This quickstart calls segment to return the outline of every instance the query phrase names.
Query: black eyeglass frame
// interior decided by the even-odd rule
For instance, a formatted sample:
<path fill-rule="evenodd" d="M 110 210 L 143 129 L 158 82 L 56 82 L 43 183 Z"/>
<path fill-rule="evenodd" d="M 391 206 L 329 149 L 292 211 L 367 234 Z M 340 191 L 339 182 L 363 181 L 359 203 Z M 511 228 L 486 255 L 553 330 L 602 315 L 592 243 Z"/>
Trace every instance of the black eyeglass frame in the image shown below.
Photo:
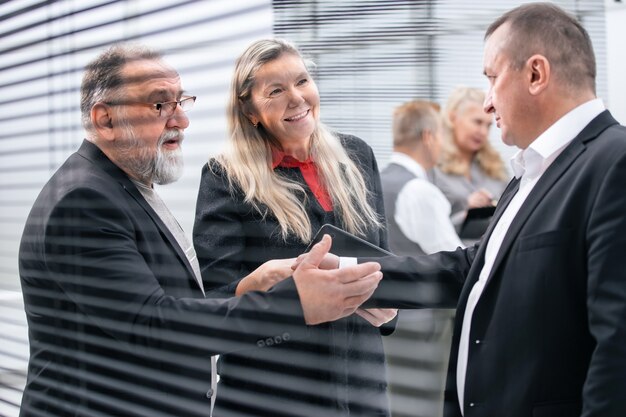
<path fill-rule="evenodd" d="M 170 118 L 174 113 L 177 106 L 180 106 L 183 111 L 185 112 L 189 110 L 194 106 L 197 96 L 186 96 L 178 100 L 164 102 L 152 103 L 132 101 L 104 102 L 106 104 L 111 106 L 116 105 L 137 105 L 154 108 L 153 109 L 159 112 L 159 117 L 165 117 Z M 170 109 L 166 111 L 165 116 L 163 114 L 164 109 Z"/>

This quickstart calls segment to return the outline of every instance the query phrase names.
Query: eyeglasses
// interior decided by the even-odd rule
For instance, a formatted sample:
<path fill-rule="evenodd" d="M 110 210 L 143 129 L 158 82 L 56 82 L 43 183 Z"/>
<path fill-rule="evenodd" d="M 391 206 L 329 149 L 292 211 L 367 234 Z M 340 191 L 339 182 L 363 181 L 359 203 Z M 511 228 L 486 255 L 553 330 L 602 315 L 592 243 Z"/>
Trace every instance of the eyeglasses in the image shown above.
<path fill-rule="evenodd" d="M 159 117 L 170 118 L 174 113 L 178 104 L 184 112 L 186 112 L 193 107 L 197 97 L 195 96 L 187 96 L 189 97 L 184 97 L 179 100 L 165 102 L 155 103 L 151 103 L 126 101 L 116 102 L 106 102 L 107 105 L 138 105 L 143 106 L 150 107 L 159 112 Z"/>

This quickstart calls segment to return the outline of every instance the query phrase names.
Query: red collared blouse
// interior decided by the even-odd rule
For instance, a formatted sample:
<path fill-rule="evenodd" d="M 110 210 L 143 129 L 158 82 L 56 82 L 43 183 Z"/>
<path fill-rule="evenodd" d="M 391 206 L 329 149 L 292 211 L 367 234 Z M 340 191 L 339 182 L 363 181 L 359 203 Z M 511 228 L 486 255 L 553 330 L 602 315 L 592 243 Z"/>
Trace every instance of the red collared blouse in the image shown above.
<path fill-rule="evenodd" d="M 300 161 L 293 157 L 277 149 L 272 149 L 272 170 L 279 166 L 287 168 L 299 168 L 303 176 L 306 183 L 323 209 L 328 212 L 333 210 L 332 200 L 328 191 L 322 184 L 320 181 L 316 163 L 309 157 L 304 161 Z"/>

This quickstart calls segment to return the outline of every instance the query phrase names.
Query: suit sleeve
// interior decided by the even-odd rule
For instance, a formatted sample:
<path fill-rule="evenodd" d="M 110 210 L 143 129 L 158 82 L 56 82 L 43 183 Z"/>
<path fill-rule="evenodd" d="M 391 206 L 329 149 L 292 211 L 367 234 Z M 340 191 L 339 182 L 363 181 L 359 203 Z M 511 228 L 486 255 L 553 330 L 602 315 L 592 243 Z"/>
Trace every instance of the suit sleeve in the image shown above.
<path fill-rule="evenodd" d="M 203 167 L 196 206 L 196 212 L 193 230 L 193 242 L 197 255 L 206 291 L 233 297 L 240 279 L 252 272 L 246 268 L 244 260 L 246 244 L 246 235 L 244 229 L 242 207 L 250 207 L 242 201 L 241 195 L 235 195 L 231 192 L 225 171 L 215 160 L 211 160 L 208 164 Z"/>
<path fill-rule="evenodd" d="M 459 248 L 451 252 L 439 252 L 435 254 L 411 257 L 401 256 L 393 256 L 378 258 L 359 258 L 359 263 L 370 261 L 379 262 L 382 268 L 383 278 L 372 296 L 363 306 L 368 307 L 413 309 L 428 308 L 456 308 L 459 297 L 476 252 L 477 245 L 466 249 Z"/>
<path fill-rule="evenodd" d="M 587 303 L 589 327 L 591 334 L 596 341 L 583 390 L 583 408 L 582 417 L 611 417 L 626 416 L 626 337 L 626 194 L 623 189 L 626 182 L 626 154 L 622 145 L 622 153 L 608 170 L 595 200 L 588 227 L 588 282 Z"/>
<path fill-rule="evenodd" d="M 196 356 L 207 356 L 255 347 L 261 338 L 287 334 L 289 338 L 303 337 L 307 332 L 294 281 L 289 279 L 276 286 L 273 291 L 228 299 L 211 299 L 177 298 L 166 294 L 138 248 L 137 232 L 126 206 L 102 190 L 91 188 L 81 188 L 68 192 L 53 209 L 47 221 L 44 240 L 44 254 L 47 273 L 42 279 L 54 284 L 81 314 L 71 316 L 73 320 L 85 320 L 84 326 L 95 326 L 127 348 L 129 352 L 150 354 L 151 350 L 183 351 Z M 43 300 L 28 300 L 28 305 L 54 307 L 54 300 Z M 32 297 L 47 297 L 43 292 Z"/>

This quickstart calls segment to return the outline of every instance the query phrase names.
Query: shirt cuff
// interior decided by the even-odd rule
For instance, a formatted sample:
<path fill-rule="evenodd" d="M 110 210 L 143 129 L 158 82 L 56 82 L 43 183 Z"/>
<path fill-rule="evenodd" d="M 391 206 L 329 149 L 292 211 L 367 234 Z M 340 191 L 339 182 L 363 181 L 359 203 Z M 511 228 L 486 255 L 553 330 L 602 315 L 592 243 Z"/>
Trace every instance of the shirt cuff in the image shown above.
<path fill-rule="evenodd" d="M 358 262 L 357 258 L 353 257 L 339 257 L 339 269 L 346 267 L 353 266 L 358 264 Z"/>

